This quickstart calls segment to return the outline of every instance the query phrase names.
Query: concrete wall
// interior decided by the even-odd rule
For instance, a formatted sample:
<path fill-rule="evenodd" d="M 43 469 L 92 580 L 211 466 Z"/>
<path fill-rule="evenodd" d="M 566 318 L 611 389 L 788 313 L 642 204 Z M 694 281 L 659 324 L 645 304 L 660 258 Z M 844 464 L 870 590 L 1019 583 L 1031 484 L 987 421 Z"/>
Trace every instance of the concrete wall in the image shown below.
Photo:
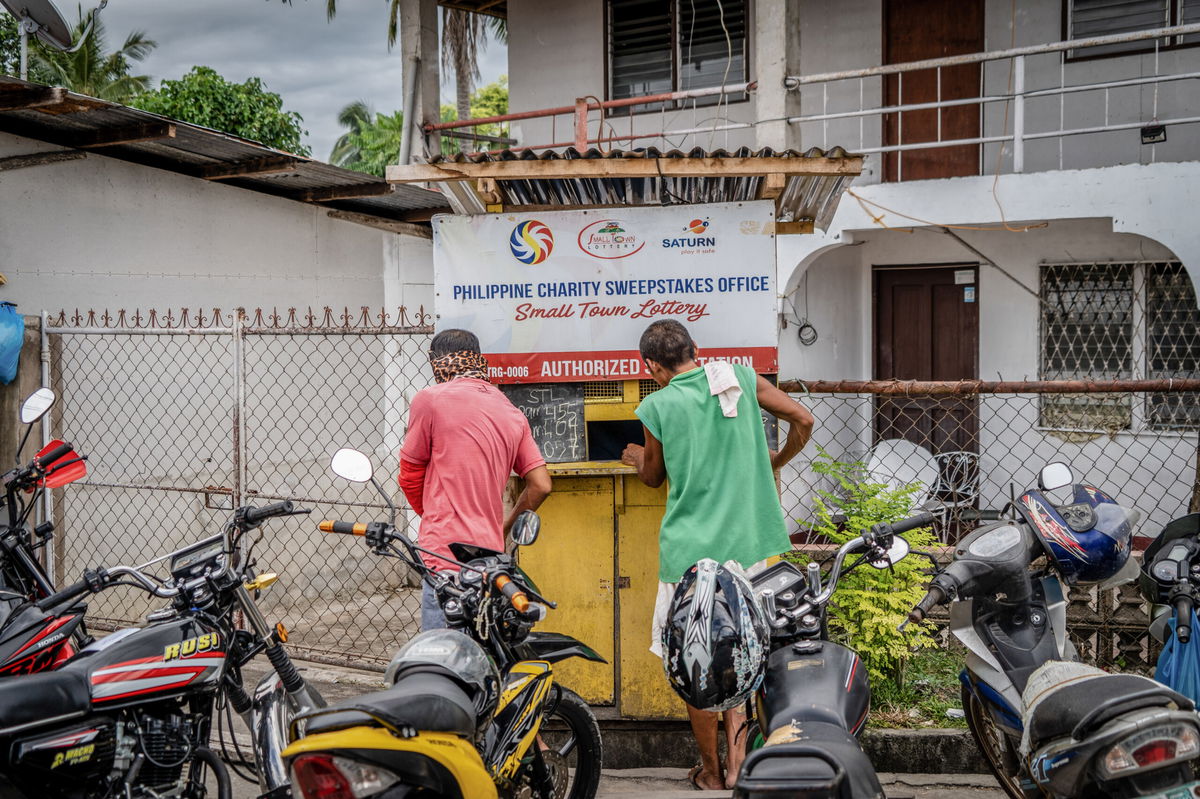
<path fill-rule="evenodd" d="M 0 270 L 9 280 L 0 293 L 26 313 L 65 308 L 270 308 L 379 305 L 385 241 L 397 235 L 328 217 L 325 209 L 91 154 L 87 159 L 6 172 L 0 187 Z M 31 140 L 0 133 L 0 157 L 57 149 Z"/>

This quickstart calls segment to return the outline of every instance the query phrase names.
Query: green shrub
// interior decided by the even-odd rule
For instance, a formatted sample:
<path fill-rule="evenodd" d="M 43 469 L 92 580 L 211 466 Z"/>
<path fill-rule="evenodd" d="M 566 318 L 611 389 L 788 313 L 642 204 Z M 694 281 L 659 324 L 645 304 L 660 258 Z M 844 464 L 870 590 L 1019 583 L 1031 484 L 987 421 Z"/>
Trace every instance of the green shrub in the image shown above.
<path fill-rule="evenodd" d="M 890 569 L 876 569 L 866 565 L 843 577 L 830 603 L 828 624 L 831 638 L 854 649 L 867 665 L 872 681 L 889 680 L 898 686 L 903 684 L 904 668 L 913 650 L 934 645 L 934 639 L 922 625 L 909 625 L 902 631 L 898 630 L 910 610 L 924 595 L 928 579 L 924 572 L 930 563 L 920 556 L 910 556 Z M 840 546 L 876 523 L 897 521 L 909 515 L 914 496 L 923 489 L 918 484 L 896 489 L 868 480 L 863 463 L 840 462 L 821 449 L 813 463 L 814 471 L 829 478 L 838 487 L 834 491 L 818 490 L 814 502 L 818 523 L 813 529 Z M 903 534 L 915 550 L 936 546 L 938 541 L 928 527 Z M 794 560 L 805 565 L 809 559 L 800 553 L 795 553 Z M 834 521 L 834 514 L 845 517 L 841 525 Z"/>

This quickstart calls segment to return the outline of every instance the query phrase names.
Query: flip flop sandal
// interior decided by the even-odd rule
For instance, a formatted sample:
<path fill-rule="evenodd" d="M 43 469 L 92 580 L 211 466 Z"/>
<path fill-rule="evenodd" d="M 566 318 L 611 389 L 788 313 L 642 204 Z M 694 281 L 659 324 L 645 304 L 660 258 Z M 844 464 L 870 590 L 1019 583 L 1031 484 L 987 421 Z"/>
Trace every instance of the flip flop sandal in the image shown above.
<path fill-rule="evenodd" d="M 700 791 L 707 790 L 701 786 L 698 781 L 699 775 L 703 770 L 703 764 L 698 764 L 688 771 L 687 779 L 693 789 Z"/>

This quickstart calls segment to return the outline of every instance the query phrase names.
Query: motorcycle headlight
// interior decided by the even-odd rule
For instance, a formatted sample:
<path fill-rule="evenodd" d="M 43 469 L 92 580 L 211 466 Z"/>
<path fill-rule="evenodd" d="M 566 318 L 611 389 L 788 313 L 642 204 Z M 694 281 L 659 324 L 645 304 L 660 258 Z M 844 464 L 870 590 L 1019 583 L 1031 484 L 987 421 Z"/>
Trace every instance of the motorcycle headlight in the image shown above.
<path fill-rule="evenodd" d="M 292 763 L 291 774 L 293 784 L 299 788 L 303 799 L 367 799 L 385 790 L 399 781 L 399 777 L 385 769 L 369 764 L 341 757 L 322 754 L 310 754 L 297 757 Z"/>
<path fill-rule="evenodd" d="M 1200 734 L 1193 725 L 1180 723 L 1152 727 L 1138 732 L 1114 744 L 1099 761 L 1099 767 L 1105 778 L 1123 776 L 1133 772 L 1155 768 L 1194 757 L 1200 752 Z"/>

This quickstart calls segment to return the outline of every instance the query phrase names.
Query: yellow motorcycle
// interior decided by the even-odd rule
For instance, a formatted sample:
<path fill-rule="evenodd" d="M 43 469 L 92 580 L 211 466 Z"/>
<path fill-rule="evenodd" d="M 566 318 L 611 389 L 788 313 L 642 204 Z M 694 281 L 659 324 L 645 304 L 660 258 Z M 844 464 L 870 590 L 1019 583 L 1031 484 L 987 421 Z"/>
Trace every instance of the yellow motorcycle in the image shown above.
<path fill-rule="evenodd" d="M 571 657 L 605 662 L 593 649 L 567 635 L 531 631 L 554 604 L 540 595 L 535 584 L 507 554 L 461 544 L 450 545 L 458 571 L 434 572 L 425 566 L 418 553 L 426 551 L 395 530 L 395 507 L 374 478 L 369 457 L 345 448 L 333 456 L 332 471 L 349 480 L 374 483 L 392 511 L 389 522 L 321 521 L 321 531 L 362 536 L 376 554 L 402 560 L 435 589 L 450 629 L 421 632 L 397 652 L 386 672 L 392 687 L 298 717 L 292 724 L 290 745 L 282 752 L 296 790 L 305 799 L 591 799 L 597 793 L 602 761 L 602 743 L 596 718 L 581 697 L 553 681 L 552 664 Z M 519 516 L 512 529 L 513 541 L 523 547 L 536 541 L 541 521 L 529 510 Z"/>

